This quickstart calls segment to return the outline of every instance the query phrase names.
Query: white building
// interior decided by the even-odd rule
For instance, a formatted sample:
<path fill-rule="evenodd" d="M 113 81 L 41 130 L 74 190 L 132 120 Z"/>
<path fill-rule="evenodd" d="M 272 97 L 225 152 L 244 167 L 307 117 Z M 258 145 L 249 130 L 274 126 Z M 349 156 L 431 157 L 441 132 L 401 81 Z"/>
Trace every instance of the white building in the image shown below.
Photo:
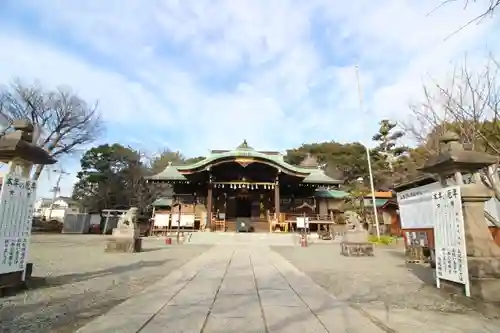
<path fill-rule="evenodd" d="M 76 214 L 82 212 L 82 207 L 79 203 L 72 199 L 68 197 L 57 197 L 52 203 L 52 199 L 42 198 L 36 201 L 34 205 L 34 217 L 47 220 L 57 220 L 62 222 L 66 214 Z"/>

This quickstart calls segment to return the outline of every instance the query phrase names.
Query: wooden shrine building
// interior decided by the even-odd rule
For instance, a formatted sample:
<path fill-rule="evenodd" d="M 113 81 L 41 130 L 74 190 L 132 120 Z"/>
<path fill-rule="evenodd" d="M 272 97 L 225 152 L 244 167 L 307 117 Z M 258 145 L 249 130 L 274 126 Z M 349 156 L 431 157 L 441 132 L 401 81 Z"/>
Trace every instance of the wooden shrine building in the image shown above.
<path fill-rule="evenodd" d="M 309 210 L 308 214 L 319 214 L 319 210 L 316 200 L 317 193 L 330 189 L 338 188 L 341 181 L 329 178 L 319 166 L 316 159 L 311 156 L 306 157 L 298 167 L 285 162 L 282 154 L 274 151 L 256 151 L 245 141 L 234 150 L 212 150 L 210 155 L 200 161 L 190 165 L 175 166 L 169 165 L 162 172 L 148 178 L 148 182 L 165 182 L 171 184 L 175 200 L 196 205 L 203 205 L 206 209 L 207 227 L 216 220 L 223 219 L 229 223 L 244 219 L 248 221 L 257 229 L 260 221 L 262 227 L 267 226 L 271 216 L 284 220 L 290 215 L 300 215 L 304 209 Z"/>

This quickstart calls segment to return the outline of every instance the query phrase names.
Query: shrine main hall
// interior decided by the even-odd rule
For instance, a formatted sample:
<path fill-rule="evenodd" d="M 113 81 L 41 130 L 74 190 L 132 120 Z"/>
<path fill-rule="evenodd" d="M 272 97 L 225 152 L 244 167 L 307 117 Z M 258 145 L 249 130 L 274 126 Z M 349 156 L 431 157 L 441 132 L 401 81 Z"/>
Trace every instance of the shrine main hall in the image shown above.
<path fill-rule="evenodd" d="M 262 225 L 265 229 L 271 217 L 284 220 L 294 215 L 332 216 L 332 211 L 328 205 L 318 205 L 318 199 L 337 196 L 341 200 L 348 194 L 338 190 L 340 180 L 333 179 L 325 174 L 314 157 L 309 155 L 297 166 L 287 163 L 282 154 L 276 151 L 256 151 L 245 141 L 233 150 L 212 150 L 210 154 L 202 160 L 192 164 L 175 166 L 170 164 L 161 172 L 148 178 L 149 183 L 169 183 L 173 191 L 172 199 L 168 202 L 163 198 L 157 199 L 155 207 L 171 205 L 173 201 L 186 207 L 182 213 L 186 214 L 189 209 L 195 214 L 195 210 L 188 207 L 204 207 L 204 217 L 196 216 L 196 220 L 205 219 L 207 228 L 215 220 L 224 219 L 229 224 L 244 220 L 256 230 Z"/>

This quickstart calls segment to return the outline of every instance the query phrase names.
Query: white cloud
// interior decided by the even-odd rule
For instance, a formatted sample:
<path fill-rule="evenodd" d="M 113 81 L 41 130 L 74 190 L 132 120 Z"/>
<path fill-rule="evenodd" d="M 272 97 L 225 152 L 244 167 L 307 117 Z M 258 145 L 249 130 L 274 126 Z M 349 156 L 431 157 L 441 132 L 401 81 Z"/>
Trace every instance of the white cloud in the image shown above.
<path fill-rule="evenodd" d="M 308 141 L 323 140 L 369 140 L 380 117 L 405 117 L 408 102 L 420 96 L 422 79 L 426 77 L 444 77 L 451 62 L 461 58 L 465 51 L 471 51 L 472 62 L 480 63 L 485 53 L 470 50 L 486 50 L 499 28 L 493 20 L 469 27 L 445 41 L 444 39 L 477 14 L 481 4 L 473 4 L 466 10 L 459 4 L 450 4 L 428 15 L 437 4 L 434 0 L 411 1 L 395 0 L 376 1 L 286 0 L 234 1 L 230 0 L 162 1 L 105 1 L 93 0 L 74 2 L 52 0 L 42 1 L 17 1 L 4 28 L 0 22 L 0 81 L 4 82 L 14 76 L 39 79 L 49 85 L 68 84 L 89 100 L 99 100 L 103 114 L 114 131 L 109 140 L 124 140 L 156 150 L 164 142 L 191 155 L 203 154 L 210 148 L 231 148 L 245 138 L 256 148 L 279 150 Z M 359 112 L 354 64 L 360 64 L 368 116 Z M 14 19 L 16 12 L 29 12 L 40 21 L 33 31 Z"/>

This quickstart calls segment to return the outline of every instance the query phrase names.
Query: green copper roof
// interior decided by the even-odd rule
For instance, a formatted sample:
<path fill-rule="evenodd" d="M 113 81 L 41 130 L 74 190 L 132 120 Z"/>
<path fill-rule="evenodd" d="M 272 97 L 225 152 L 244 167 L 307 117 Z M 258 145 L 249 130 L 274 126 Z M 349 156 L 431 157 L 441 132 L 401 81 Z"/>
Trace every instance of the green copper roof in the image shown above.
<path fill-rule="evenodd" d="M 173 199 L 171 198 L 163 197 L 155 200 L 152 204 L 152 206 L 156 207 L 163 206 L 172 206 L 173 204 Z"/>
<path fill-rule="evenodd" d="M 159 179 L 157 180 L 169 179 L 167 180 L 187 181 L 186 177 L 179 172 L 177 167 L 173 166 L 172 165 L 170 161 L 169 164 L 163 171 L 158 174 L 157 174 L 147 178 L 153 180 Z"/>
<path fill-rule="evenodd" d="M 168 180 L 187 180 L 181 172 L 191 171 L 197 169 L 206 169 L 213 163 L 221 159 L 242 158 L 252 158 L 272 164 L 286 173 L 290 173 L 300 177 L 305 177 L 303 183 L 334 184 L 339 184 L 341 181 L 333 179 L 324 174 L 323 170 L 318 168 L 314 169 L 310 168 L 295 166 L 285 162 L 282 154 L 269 154 L 256 151 L 244 140 L 236 149 L 228 151 L 218 152 L 214 152 L 202 160 L 192 164 L 179 166 L 174 167 L 170 165 L 161 173 L 148 178 L 153 180 L 157 179 Z"/>
<path fill-rule="evenodd" d="M 383 206 L 388 202 L 392 200 L 388 199 L 380 199 L 376 198 L 375 201 L 376 207 L 381 207 Z M 364 207 L 367 208 L 369 207 L 373 207 L 373 202 L 371 198 L 365 198 L 364 201 Z"/>
<path fill-rule="evenodd" d="M 332 178 L 326 175 L 322 169 L 316 168 L 318 169 L 309 169 L 307 170 L 311 173 L 303 180 L 303 183 L 313 183 L 332 184 L 338 184 L 342 181 L 332 179 Z"/>
<path fill-rule="evenodd" d="M 339 190 L 318 190 L 315 192 L 315 196 L 321 198 L 344 199 L 349 198 L 350 194 L 347 192 Z"/>
<path fill-rule="evenodd" d="M 240 157 L 244 159 L 244 157 L 261 159 L 273 163 L 282 168 L 290 171 L 294 173 L 306 174 L 310 174 L 310 169 L 298 167 L 289 164 L 285 162 L 282 155 L 278 154 L 267 154 L 256 151 L 251 147 L 247 144 L 246 140 L 235 149 L 230 151 L 218 153 L 213 153 L 204 159 L 196 163 L 190 165 L 178 166 L 177 169 L 181 171 L 185 171 L 202 167 L 206 166 L 215 161 L 220 159 L 233 157 L 236 158 Z"/>

